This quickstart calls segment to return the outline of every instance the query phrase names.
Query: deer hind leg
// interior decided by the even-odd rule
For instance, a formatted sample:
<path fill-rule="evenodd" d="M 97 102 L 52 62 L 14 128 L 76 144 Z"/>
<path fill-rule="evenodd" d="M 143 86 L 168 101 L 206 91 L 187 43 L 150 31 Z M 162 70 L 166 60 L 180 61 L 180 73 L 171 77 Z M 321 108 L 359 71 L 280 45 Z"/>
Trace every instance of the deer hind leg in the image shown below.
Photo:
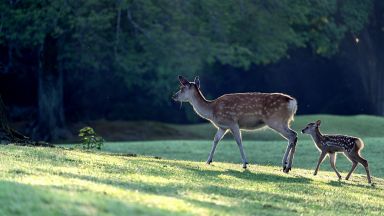
<path fill-rule="evenodd" d="M 289 155 L 288 162 L 286 169 L 284 170 L 287 174 L 291 169 L 295 152 L 296 148 L 297 138 L 297 133 L 290 129 L 290 128 L 286 129 L 288 130 L 290 135 L 289 136 L 289 146 L 291 147 Z"/>
<path fill-rule="evenodd" d="M 243 164 L 243 168 L 246 169 L 247 167 L 248 162 L 246 157 L 244 151 L 242 143 L 242 139 L 240 130 L 239 126 L 235 125 L 237 126 L 232 127 L 230 130 L 234 137 L 239 148 Z"/>
<path fill-rule="evenodd" d="M 358 152 L 354 152 L 353 151 L 352 156 L 355 160 L 355 161 L 360 163 L 364 166 L 367 176 L 368 183 L 371 183 L 371 178 L 369 169 L 368 165 L 368 161 L 360 156 Z"/>
<path fill-rule="evenodd" d="M 356 161 L 352 161 L 352 163 L 353 163 L 350 171 L 346 177 L 345 179 L 348 180 L 349 180 L 349 179 L 351 175 L 354 171 L 356 168 L 358 163 Z"/>
<path fill-rule="evenodd" d="M 351 169 L 347 175 L 345 179 L 347 180 L 349 179 L 351 175 L 354 171 L 355 170 L 358 163 L 354 158 L 355 157 L 351 157 L 353 156 L 351 155 L 346 151 L 345 150 L 344 155 L 352 162 L 352 166 Z"/>
<path fill-rule="evenodd" d="M 267 125 L 269 126 L 269 127 L 276 131 L 289 141 L 288 142 L 287 147 L 282 160 L 283 172 L 288 173 L 291 169 L 295 151 L 297 140 L 297 133 L 291 129 L 289 128 L 288 123 L 281 123 L 273 122 Z"/>
<path fill-rule="evenodd" d="M 215 152 L 217 145 L 222 138 L 223 138 L 227 131 L 227 130 L 220 128 L 219 128 L 214 138 L 212 146 L 208 159 L 206 163 L 209 164 L 212 162 L 213 158 L 213 156 Z"/>
<path fill-rule="evenodd" d="M 331 167 L 332 167 L 339 179 L 339 180 L 341 179 L 341 175 L 340 174 L 336 168 L 335 164 L 336 162 L 336 153 L 330 153 L 329 155 Z"/>

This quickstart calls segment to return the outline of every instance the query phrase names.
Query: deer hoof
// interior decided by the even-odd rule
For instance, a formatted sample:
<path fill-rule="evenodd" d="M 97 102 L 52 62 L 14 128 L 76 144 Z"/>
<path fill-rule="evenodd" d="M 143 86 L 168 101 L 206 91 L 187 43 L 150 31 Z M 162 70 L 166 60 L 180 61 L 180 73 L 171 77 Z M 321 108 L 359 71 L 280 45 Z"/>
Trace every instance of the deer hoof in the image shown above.
<path fill-rule="evenodd" d="M 244 169 L 246 169 L 247 168 L 247 164 L 244 163 L 242 167 Z"/>
<path fill-rule="evenodd" d="M 318 174 L 316 173 L 312 174 L 315 176 Z"/>
<path fill-rule="evenodd" d="M 285 173 L 290 173 L 288 172 L 292 169 L 289 167 L 285 167 L 287 168 L 283 169 L 284 174 Z"/>
<path fill-rule="evenodd" d="M 208 165 L 212 163 L 212 160 L 208 160 L 207 162 L 206 160 L 206 164 L 208 164 Z"/>

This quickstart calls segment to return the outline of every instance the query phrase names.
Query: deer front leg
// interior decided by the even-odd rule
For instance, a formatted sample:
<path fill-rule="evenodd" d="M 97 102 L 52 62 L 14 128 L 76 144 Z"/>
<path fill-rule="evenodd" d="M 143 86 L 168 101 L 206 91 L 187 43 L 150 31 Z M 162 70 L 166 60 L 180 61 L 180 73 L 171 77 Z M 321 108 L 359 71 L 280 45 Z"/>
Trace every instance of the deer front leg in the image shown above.
<path fill-rule="evenodd" d="M 208 159 L 206 163 L 209 164 L 212 162 L 214 153 L 215 153 L 215 148 L 216 150 L 217 145 L 222 138 L 223 138 L 227 131 L 228 130 L 225 130 L 221 128 L 219 128 L 214 138 L 212 146 Z"/>
<path fill-rule="evenodd" d="M 335 165 L 336 159 L 336 153 L 331 153 L 329 154 L 330 160 L 330 162 L 331 166 L 334 170 L 340 181 L 341 178 L 341 175 L 340 174 L 337 170 Z"/>
<path fill-rule="evenodd" d="M 326 155 L 327 154 L 325 150 L 323 148 L 323 150 L 320 155 L 316 168 L 314 172 L 314 176 L 315 174 L 316 176 L 319 169 L 320 164 L 322 163 Z"/>
<path fill-rule="evenodd" d="M 235 139 L 240 151 L 241 156 L 243 164 L 243 168 L 246 169 L 247 167 L 248 162 L 245 155 L 243 148 L 241 134 L 240 130 L 238 126 L 234 126 L 236 127 L 231 128 L 231 133 L 233 134 L 234 138 Z"/>

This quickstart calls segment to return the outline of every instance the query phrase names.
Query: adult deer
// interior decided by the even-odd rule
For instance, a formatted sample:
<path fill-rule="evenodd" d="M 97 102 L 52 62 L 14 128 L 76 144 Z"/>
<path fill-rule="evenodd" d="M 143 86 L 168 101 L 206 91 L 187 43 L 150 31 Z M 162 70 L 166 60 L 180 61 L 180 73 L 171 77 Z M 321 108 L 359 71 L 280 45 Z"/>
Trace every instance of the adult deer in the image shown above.
<path fill-rule="evenodd" d="M 200 82 L 198 77 L 195 78 L 194 82 L 190 82 L 181 76 L 179 76 L 180 85 L 180 90 L 174 94 L 173 99 L 177 101 L 190 103 L 197 114 L 203 118 L 208 120 L 218 129 L 213 141 L 212 147 L 206 164 L 211 164 L 217 144 L 229 130 L 233 135 L 239 148 L 243 165 L 243 169 L 247 167 L 248 161 L 244 152 L 242 142 L 241 130 L 254 130 L 266 126 L 268 126 L 280 134 L 289 141 L 282 161 L 284 173 L 288 173 L 291 169 L 295 151 L 297 139 L 297 133 L 290 128 L 290 122 L 292 121 L 297 109 L 297 101 L 293 98 L 287 95 L 279 93 L 237 93 L 224 95 L 214 100 L 206 100 L 200 90 Z"/>

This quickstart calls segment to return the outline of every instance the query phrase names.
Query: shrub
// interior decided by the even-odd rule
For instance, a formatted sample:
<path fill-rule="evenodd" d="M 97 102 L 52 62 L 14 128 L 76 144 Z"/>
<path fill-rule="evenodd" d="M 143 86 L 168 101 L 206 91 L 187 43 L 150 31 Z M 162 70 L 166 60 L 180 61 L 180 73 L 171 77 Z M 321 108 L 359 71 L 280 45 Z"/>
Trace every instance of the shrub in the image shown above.
<path fill-rule="evenodd" d="M 85 127 L 79 130 L 79 136 L 81 140 L 81 145 L 83 148 L 84 149 L 96 149 L 100 150 L 104 143 L 104 139 L 96 134 L 93 128 L 89 127 Z"/>

